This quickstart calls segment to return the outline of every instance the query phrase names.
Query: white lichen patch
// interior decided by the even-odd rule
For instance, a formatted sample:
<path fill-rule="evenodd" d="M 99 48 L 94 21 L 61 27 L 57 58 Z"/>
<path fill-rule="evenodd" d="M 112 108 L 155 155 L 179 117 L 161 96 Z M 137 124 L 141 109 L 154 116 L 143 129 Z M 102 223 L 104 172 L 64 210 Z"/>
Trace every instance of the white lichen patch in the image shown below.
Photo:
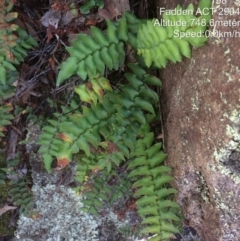
<path fill-rule="evenodd" d="M 200 101 L 199 100 L 199 95 L 197 91 L 194 97 L 191 97 L 191 101 L 192 109 L 195 113 L 196 112 L 199 110 Z"/>
<path fill-rule="evenodd" d="M 229 124 L 226 128 L 226 134 L 229 138 L 229 142 L 222 148 L 214 151 L 214 156 L 217 163 L 214 165 L 209 165 L 210 169 L 216 172 L 213 197 L 215 204 L 219 214 L 219 222 L 221 227 L 222 233 L 221 237 L 219 237 L 219 240 L 224 241 L 238 241 L 240 236 L 239 217 L 240 186 L 240 143 L 240 114 L 238 106 L 234 111 L 232 111 L 230 115 L 225 114 L 224 118 L 229 120 Z"/>
<path fill-rule="evenodd" d="M 231 52 L 229 47 L 228 46 L 224 53 L 225 58 L 226 56 L 227 55 Z"/>
<path fill-rule="evenodd" d="M 196 171 L 197 179 L 200 183 L 200 186 L 195 190 L 198 192 L 199 192 L 202 198 L 205 203 L 209 203 L 210 202 L 209 195 L 210 197 L 210 192 L 205 179 L 200 171 Z"/>
<path fill-rule="evenodd" d="M 238 184 L 240 184 L 240 179 L 238 170 L 232 170 L 234 169 L 230 167 L 230 163 L 232 167 L 234 164 L 231 160 L 231 164 L 229 161 L 231 158 L 232 153 L 240 153 L 240 112 L 235 109 L 228 118 L 229 119 L 231 123 L 226 127 L 226 134 L 230 139 L 229 143 L 228 144 L 227 142 L 225 147 L 218 150 L 216 148 L 213 154 L 215 158 L 215 160 L 219 163 L 218 168 L 222 175 L 230 176 L 233 181 Z M 235 164 L 238 165 L 237 161 L 240 162 L 237 159 Z M 227 115 L 224 116 L 227 117 Z"/>
<path fill-rule="evenodd" d="M 224 231 L 220 240 L 223 241 L 230 241 L 228 240 L 234 241 L 238 241 L 239 236 L 240 232 L 239 223 L 239 219 L 238 210 L 235 208 L 239 205 L 237 203 L 239 200 L 239 193 L 237 198 L 234 196 L 236 195 L 231 192 L 224 193 L 224 197 L 221 190 L 215 188 L 215 193 L 213 196 L 216 206 L 219 210 L 219 220 L 220 224 L 222 227 L 223 231 Z"/>
<path fill-rule="evenodd" d="M 232 74 L 225 72 L 224 71 L 224 75 L 226 75 L 227 79 L 227 83 L 230 82 L 232 82 L 233 81 Z"/>
<path fill-rule="evenodd" d="M 120 220 L 116 214 L 110 209 L 106 209 L 106 215 L 96 217 L 82 211 L 81 212 L 81 207 L 83 207 L 81 195 L 79 197 L 72 189 L 65 186 L 49 185 L 45 187 L 34 185 L 32 189 L 36 202 L 35 201 L 36 206 L 32 212 L 35 214 L 28 217 L 21 215 L 18 222 L 18 228 L 16 232 L 16 240 L 23 241 L 98 241 L 115 240 L 124 241 L 123 235 L 120 231 L 122 227 L 127 226 L 131 231 L 131 221 L 128 216 Z M 136 241 L 143 240 L 135 232 L 133 236 L 128 236 L 128 239 Z"/>
<path fill-rule="evenodd" d="M 73 241 L 77 240 L 82 241 L 97 241 L 98 233 L 97 226 L 98 228 L 98 222 L 90 215 L 80 210 L 82 206 L 79 197 L 69 188 L 62 186 L 48 185 L 45 187 L 41 187 L 36 185 L 32 189 L 34 195 L 36 199 L 36 206 L 35 211 L 39 214 L 38 217 L 34 219 L 29 217 L 21 216 L 18 222 L 18 228 L 15 235 L 20 238 L 18 239 L 22 241 L 24 240 L 20 237 L 28 235 L 33 238 L 33 237 L 40 240 L 53 241 Z"/>
<path fill-rule="evenodd" d="M 203 83 L 210 83 L 212 81 L 208 78 L 204 78 L 206 79 L 203 79 Z"/>

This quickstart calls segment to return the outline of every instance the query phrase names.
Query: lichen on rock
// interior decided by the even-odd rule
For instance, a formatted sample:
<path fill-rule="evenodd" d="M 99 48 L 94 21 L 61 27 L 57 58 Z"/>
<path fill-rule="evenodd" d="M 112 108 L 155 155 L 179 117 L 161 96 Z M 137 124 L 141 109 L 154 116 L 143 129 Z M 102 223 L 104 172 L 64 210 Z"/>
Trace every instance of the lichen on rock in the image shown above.
<path fill-rule="evenodd" d="M 38 212 L 37 218 L 27 217 L 22 216 L 19 220 L 18 225 L 19 227 L 15 235 L 22 241 L 21 236 L 28 235 L 38 240 L 55 241 L 60 241 L 64 240 L 69 241 L 73 241 L 77 240 L 81 241 L 97 241 L 98 232 L 97 228 L 99 224 L 92 217 L 80 210 L 81 205 L 80 198 L 76 196 L 75 192 L 70 189 L 63 186 L 49 185 L 45 187 L 34 185 L 32 189 L 36 202 L 36 207 L 34 211 Z"/>

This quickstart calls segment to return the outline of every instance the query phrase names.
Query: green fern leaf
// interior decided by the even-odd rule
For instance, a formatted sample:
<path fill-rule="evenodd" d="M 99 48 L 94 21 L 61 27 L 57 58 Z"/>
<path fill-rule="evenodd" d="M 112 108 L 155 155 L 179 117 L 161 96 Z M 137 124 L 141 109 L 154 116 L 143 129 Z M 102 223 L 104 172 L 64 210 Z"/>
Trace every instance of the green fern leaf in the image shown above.
<path fill-rule="evenodd" d="M 134 197 L 135 197 L 143 195 L 154 195 L 155 191 L 154 189 L 154 185 L 149 185 L 151 186 L 143 187 L 140 188 L 135 192 Z"/>
<path fill-rule="evenodd" d="M 147 166 L 142 166 L 140 167 L 139 167 L 134 170 L 130 173 L 128 177 L 131 178 L 129 177 L 133 177 L 139 175 L 148 175 L 149 173 L 149 167 Z"/>
<path fill-rule="evenodd" d="M 145 207 L 141 207 L 138 211 L 139 214 L 142 215 L 149 215 L 158 216 L 158 210 L 156 206 L 143 206 Z"/>
<path fill-rule="evenodd" d="M 166 159 L 167 155 L 168 154 L 162 153 L 156 153 L 154 156 L 149 159 L 149 162 L 152 167 L 154 167 L 160 164 L 161 163 Z"/>
<path fill-rule="evenodd" d="M 141 148 L 136 151 L 135 149 L 135 152 L 130 153 L 134 155 L 130 155 L 130 157 L 135 156 L 142 155 L 129 163 L 131 164 L 128 165 L 128 169 L 132 169 L 133 167 L 146 165 L 148 164 L 147 159 L 147 157 L 145 156 L 141 156 L 144 155 L 145 154 L 145 150 L 142 148 Z"/>
<path fill-rule="evenodd" d="M 153 114 L 155 114 L 154 108 L 153 107 L 149 102 L 138 97 L 136 98 L 135 99 L 135 106 L 143 109 L 144 110 L 148 111 Z"/>
<path fill-rule="evenodd" d="M 138 199 L 136 203 L 138 207 L 139 206 L 151 205 L 156 206 L 157 204 L 157 196 L 155 195 L 147 195 L 149 196 L 144 196 Z M 140 211 L 140 208 L 139 209 Z"/>
<path fill-rule="evenodd" d="M 155 154 L 159 151 L 162 146 L 162 143 L 156 143 L 156 144 L 152 146 L 148 149 L 146 151 L 147 156 L 150 158 L 153 158 L 151 157 L 155 156 Z M 166 153 L 165 156 L 166 158 Z"/>
<path fill-rule="evenodd" d="M 45 168 L 50 174 L 51 169 L 51 165 L 53 160 L 51 155 L 50 155 L 46 153 L 44 155 L 43 153 L 43 158 L 45 166 Z"/>
<path fill-rule="evenodd" d="M 164 174 L 164 173 L 172 171 L 170 170 L 172 169 L 168 167 L 161 165 L 163 166 L 158 166 L 150 170 L 150 171 L 154 178 L 156 178 L 160 175 Z"/>
<path fill-rule="evenodd" d="M 79 61 L 76 57 L 71 57 L 67 59 L 62 65 L 61 71 L 60 71 L 58 76 L 56 85 L 59 86 L 63 81 L 71 76 L 76 72 Z"/>
<path fill-rule="evenodd" d="M 88 143 L 86 139 L 86 137 L 85 139 L 82 135 L 77 141 L 77 142 L 79 149 L 83 150 L 87 156 L 90 156 L 90 148 Z"/>
<path fill-rule="evenodd" d="M 160 226 L 160 223 L 159 216 L 152 216 L 150 217 L 144 218 L 144 221 L 143 219 L 142 224 L 156 224 Z"/>
<path fill-rule="evenodd" d="M 157 190 L 163 185 L 170 182 L 170 181 L 174 180 L 174 178 L 170 176 L 166 175 L 162 175 L 156 178 L 155 179 L 154 181 L 155 187 Z"/>
<path fill-rule="evenodd" d="M 132 187 L 135 188 L 143 186 L 144 188 L 144 186 L 148 186 L 153 184 L 153 178 L 150 176 L 146 177 L 144 177 L 139 180 L 138 181 L 134 183 Z"/>
<path fill-rule="evenodd" d="M 169 220 L 179 221 L 180 219 L 173 213 L 169 211 L 170 212 L 160 212 L 160 219 Z"/>

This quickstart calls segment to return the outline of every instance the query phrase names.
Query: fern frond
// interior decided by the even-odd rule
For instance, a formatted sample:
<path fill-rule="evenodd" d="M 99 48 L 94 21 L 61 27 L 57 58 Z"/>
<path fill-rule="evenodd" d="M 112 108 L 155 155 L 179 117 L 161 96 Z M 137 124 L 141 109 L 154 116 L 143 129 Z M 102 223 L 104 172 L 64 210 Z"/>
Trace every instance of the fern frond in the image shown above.
<path fill-rule="evenodd" d="M 112 204 L 121 198 L 128 196 L 128 192 L 132 184 L 132 182 L 124 176 L 119 177 L 119 175 L 113 169 L 109 172 L 106 170 L 104 170 L 99 172 L 94 176 L 90 182 L 86 182 L 83 186 L 83 192 L 84 198 L 82 202 L 85 204 L 82 210 L 92 213 L 94 215 L 99 215 L 99 212 L 105 207 Z M 108 183 L 112 182 L 113 179 L 115 179 L 115 185 L 109 185 Z"/>
<path fill-rule="evenodd" d="M 26 215 L 33 206 L 33 196 L 29 186 L 30 182 L 26 181 L 23 177 L 22 179 L 18 179 L 17 181 L 13 181 L 11 182 L 12 186 L 8 192 L 14 205 L 19 207 L 19 212 L 24 214 Z"/>
<path fill-rule="evenodd" d="M 11 98 L 13 96 L 14 96 L 16 88 L 13 84 L 17 79 L 18 75 L 18 72 L 16 71 L 9 71 L 9 73 L 7 75 L 7 79 L 8 81 L 6 85 L 2 85 L 4 84 L 0 83 L 0 103 L 3 99 L 4 100 Z"/>
<path fill-rule="evenodd" d="M 17 19 L 18 15 L 16 12 L 11 12 L 14 6 L 14 2 L 5 0 L 0 2 L 0 17 L 2 21 L 0 28 L 0 68 L 0 80 L 2 85 L 6 85 L 8 82 L 7 74 L 8 76 L 9 71 L 16 71 L 15 65 L 18 65 L 27 55 L 27 50 L 33 47 L 33 46 L 37 46 L 37 42 L 32 37 L 27 34 L 25 30 L 21 29 L 18 25 L 9 23 Z"/>
<path fill-rule="evenodd" d="M 93 154 L 92 154 L 88 157 L 86 157 L 84 153 L 80 155 L 80 159 L 79 156 L 77 162 L 76 167 L 76 171 L 75 180 L 81 183 L 82 183 L 88 180 L 89 176 L 91 172 L 95 172 L 99 170 L 98 168 L 96 169 L 95 170 L 97 161 L 96 160 L 96 156 Z M 81 187 L 77 188 L 75 189 L 81 189 L 79 188 Z"/>
<path fill-rule="evenodd" d="M 138 74 L 128 73 L 125 76 L 129 84 L 122 86 L 117 90 L 111 91 L 109 83 L 105 78 L 98 78 L 98 83 L 106 92 L 101 101 L 97 103 L 94 101 L 90 107 L 82 106 L 82 108 L 70 115 L 66 116 L 65 120 L 62 119 L 57 131 L 53 128 L 43 128 L 44 132 L 40 137 L 40 144 L 45 146 L 40 148 L 40 152 L 44 154 L 45 163 L 53 162 L 50 156 L 55 156 L 58 160 L 66 157 L 70 163 L 73 152 L 76 153 L 80 150 L 83 150 L 87 156 L 90 156 L 91 145 L 97 148 L 103 138 L 107 141 L 113 142 L 122 153 L 128 158 L 130 152 L 134 147 L 136 138 L 139 133 L 141 126 L 146 124 L 147 120 L 145 116 L 145 112 L 149 112 L 153 117 L 155 114 L 153 105 L 158 102 L 158 95 L 147 87 L 147 84 L 157 85 L 161 85 L 160 80 L 148 74 L 138 65 L 130 63 L 129 67 Z M 81 93 L 79 93 L 79 86 L 76 91 L 84 101 L 86 96 L 91 97 L 88 89 L 81 88 Z M 57 134 L 62 133 L 61 137 Z"/>
<path fill-rule="evenodd" d="M 0 137 L 3 137 L 4 136 L 3 132 L 6 131 L 6 130 L 5 126 L 10 125 L 11 125 L 11 120 L 15 119 L 13 118 L 15 117 L 11 114 L 10 113 L 13 109 L 13 107 L 11 103 L 5 103 L 0 106 Z"/>
<path fill-rule="evenodd" d="M 105 35 L 98 27 L 91 27 L 91 35 L 83 34 L 78 34 L 76 38 L 72 42 L 72 47 L 67 47 L 70 57 L 63 63 L 57 79 L 57 87 L 65 80 L 74 74 L 76 74 L 84 80 L 86 80 L 88 76 L 90 79 L 95 78 L 95 76 L 99 74 L 104 75 L 106 65 L 109 70 L 117 70 L 123 65 L 125 58 L 124 42 L 126 42 L 128 38 L 128 30 L 126 18 L 123 16 L 120 20 L 116 28 L 113 23 L 107 20 L 107 29 Z"/>
<path fill-rule="evenodd" d="M 137 41 L 137 53 L 143 57 L 147 67 L 150 67 L 152 64 L 158 67 L 166 67 L 167 61 L 170 61 L 174 63 L 182 61 L 182 56 L 189 58 L 191 57 L 191 50 L 190 45 L 196 47 L 203 46 L 207 40 L 207 38 L 204 34 L 205 30 L 207 29 L 208 23 L 211 18 L 211 11 L 209 10 L 208 14 L 205 14 L 199 17 L 195 17 L 193 9 L 191 11 L 192 5 L 191 3 L 188 7 L 188 15 L 180 14 L 168 14 L 164 11 L 163 17 L 163 21 L 166 21 L 166 23 L 172 23 L 162 27 L 156 19 L 150 20 L 140 26 L 138 30 Z M 205 1 L 208 3 L 201 4 L 201 8 L 203 8 L 202 5 L 209 8 L 209 2 L 211 6 L 211 1 Z M 183 11 L 182 7 L 179 5 L 175 9 Z M 181 21 L 182 25 L 178 27 L 177 21 Z"/>
<path fill-rule="evenodd" d="M 127 167 L 132 170 L 127 178 L 140 177 L 132 186 L 136 191 L 133 197 L 139 197 L 137 204 L 138 212 L 143 219 L 142 224 L 147 224 L 147 227 L 142 230 L 141 233 L 154 233 L 158 235 L 150 240 L 168 240 L 175 235 L 173 234 L 179 232 L 172 221 L 180 221 L 176 214 L 180 208 L 176 202 L 168 200 L 170 195 L 174 195 L 177 191 L 173 188 L 169 188 L 168 183 L 174 179 L 166 173 L 172 170 L 162 164 L 167 155 L 160 150 L 161 144 L 158 143 L 153 145 L 153 141 L 154 137 L 153 133 L 147 133 L 143 139 L 137 139 L 136 148 L 130 155 L 133 159 Z"/>
<path fill-rule="evenodd" d="M 94 215 L 98 215 L 100 210 L 104 208 L 103 202 L 108 200 L 109 199 L 109 195 L 111 195 L 112 191 L 106 184 L 109 177 L 109 176 L 104 175 L 104 172 L 103 175 L 96 174 L 98 175 L 94 177 L 93 177 L 92 181 L 87 183 L 88 188 L 82 191 L 85 197 L 82 201 L 83 205 L 85 206 L 81 209 L 84 211 L 92 213 Z"/>

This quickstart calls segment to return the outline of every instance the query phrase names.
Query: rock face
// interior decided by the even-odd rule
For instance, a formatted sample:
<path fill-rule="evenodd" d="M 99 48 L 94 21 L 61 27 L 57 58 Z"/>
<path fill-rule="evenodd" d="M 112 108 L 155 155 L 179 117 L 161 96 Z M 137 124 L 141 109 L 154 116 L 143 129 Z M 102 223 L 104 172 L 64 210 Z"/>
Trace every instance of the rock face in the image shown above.
<path fill-rule="evenodd" d="M 184 59 L 181 63 L 169 65 L 161 74 L 163 84 L 162 97 L 161 95 L 164 127 L 165 147 L 168 154 L 167 164 L 172 167 L 175 180 L 173 184 L 179 191 L 177 200 L 182 207 L 186 218 L 192 227 L 194 227 L 205 241 L 240 241 L 240 235 L 240 117 L 240 66 L 239 62 L 240 50 L 239 46 L 240 32 L 240 25 L 235 27 L 222 27 L 217 20 L 240 21 L 240 15 L 220 15 L 221 8 L 225 9 L 230 7 L 236 10 L 238 6 L 233 1 L 228 0 L 226 4 L 212 5 L 216 10 L 213 17 L 218 33 L 224 33 L 226 37 L 220 36 L 214 36 L 210 38 L 206 46 L 193 50 L 191 59 Z M 170 0 L 160 2 L 161 7 L 168 9 L 176 7 L 176 1 Z M 191 2 L 197 5 L 196 1 L 178 1 L 185 6 Z M 236 34 L 230 37 L 229 33 Z"/>

